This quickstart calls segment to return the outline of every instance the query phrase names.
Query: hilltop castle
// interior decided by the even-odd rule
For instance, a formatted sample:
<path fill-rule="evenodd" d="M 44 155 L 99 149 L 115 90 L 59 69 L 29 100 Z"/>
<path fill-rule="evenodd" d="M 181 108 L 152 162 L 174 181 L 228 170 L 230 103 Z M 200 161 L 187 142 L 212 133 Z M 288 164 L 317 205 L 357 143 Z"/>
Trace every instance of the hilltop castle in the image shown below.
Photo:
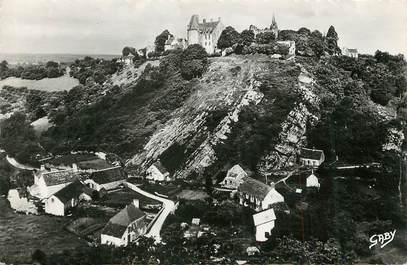
<path fill-rule="evenodd" d="M 270 27 L 271 28 L 259 29 L 256 26 L 252 25 L 248 29 L 253 31 L 255 36 L 260 33 L 271 32 L 272 32 L 277 40 L 279 31 L 276 20 L 274 14 L 273 15 L 272 19 L 272 23 Z"/>
<path fill-rule="evenodd" d="M 225 27 L 222 23 L 220 17 L 216 22 L 211 19 L 208 23 L 204 18 L 201 24 L 199 21 L 199 16 L 193 14 L 187 27 L 187 39 L 188 45 L 195 44 L 199 44 L 204 47 L 207 53 L 211 54 L 215 52 L 217 48 L 217 43 L 220 36 Z"/>

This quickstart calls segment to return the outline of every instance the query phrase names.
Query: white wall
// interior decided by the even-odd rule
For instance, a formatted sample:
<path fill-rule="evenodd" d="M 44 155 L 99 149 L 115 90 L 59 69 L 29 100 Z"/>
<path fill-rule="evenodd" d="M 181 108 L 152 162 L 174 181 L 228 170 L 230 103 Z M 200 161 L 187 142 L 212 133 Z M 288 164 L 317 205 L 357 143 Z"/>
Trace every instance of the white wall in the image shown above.
<path fill-rule="evenodd" d="M 64 209 L 64 205 L 56 196 L 52 196 L 46 200 L 45 205 L 45 212 L 49 214 L 60 216 L 64 216 L 65 211 Z"/>
<path fill-rule="evenodd" d="M 275 221 L 273 219 L 273 221 L 263 224 L 260 225 L 256 227 L 256 241 L 260 242 L 264 242 L 267 241 L 266 233 L 267 233 L 271 234 L 271 230 L 273 229 L 275 225 Z"/>

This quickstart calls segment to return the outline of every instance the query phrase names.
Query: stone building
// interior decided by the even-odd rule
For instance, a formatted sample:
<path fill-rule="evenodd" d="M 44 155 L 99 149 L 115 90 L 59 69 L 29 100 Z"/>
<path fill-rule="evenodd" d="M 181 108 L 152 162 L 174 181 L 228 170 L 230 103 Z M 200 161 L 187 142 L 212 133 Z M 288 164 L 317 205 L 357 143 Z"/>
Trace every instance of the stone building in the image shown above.
<path fill-rule="evenodd" d="M 200 44 L 205 49 L 208 54 L 213 54 L 217 49 L 217 43 L 220 36 L 225 27 L 222 23 L 220 18 L 216 21 L 211 20 L 207 22 L 205 18 L 201 23 L 199 20 L 199 16 L 193 14 L 187 27 L 187 39 L 188 45 L 196 44 Z"/>

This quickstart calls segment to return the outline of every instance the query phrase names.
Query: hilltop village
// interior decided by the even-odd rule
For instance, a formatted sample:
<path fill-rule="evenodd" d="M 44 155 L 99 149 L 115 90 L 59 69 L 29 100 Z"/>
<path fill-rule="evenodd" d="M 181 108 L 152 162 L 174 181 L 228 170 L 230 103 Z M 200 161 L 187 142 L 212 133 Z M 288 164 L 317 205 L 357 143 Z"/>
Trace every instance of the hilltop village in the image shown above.
<path fill-rule="evenodd" d="M 405 95 L 405 59 L 378 51 L 374 56 L 359 54 L 356 48 L 338 48 L 338 35 L 332 25 L 325 36 L 315 29 L 280 30 L 273 14 L 270 26 L 262 29 L 252 24 L 240 33 L 220 19 L 201 19 L 193 14 L 186 26 L 186 37 L 176 36 L 166 30 L 156 37 L 154 44 L 140 49 L 129 46 L 123 48 L 121 57 L 109 61 L 87 57 L 70 64 L 71 75 L 79 80 L 80 85 L 67 92 L 43 94 L 27 91 L 22 95 L 13 88 L 3 88 L 0 96 L 10 103 L 2 108 L 2 155 L 9 171 L 7 198 L 12 209 L 21 214 L 44 216 L 61 221 L 61 228 L 87 242 L 87 248 L 61 252 L 37 247 L 34 256 L 40 264 L 66 264 L 81 259 L 88 265 L 95 252 L 100 264 L 140 264 L 196 264 L 200 259 L 206 264 L 263 264 L 267 262 L 283 262 L 319 264 L 339 264 L 381 258 L 366 246 L 370 233 L 379 227 L 403 226 L 404 218 L 394 213 L 401 203 L 385 195 L 397 192 L 401 202 L 405 198 L 402 177 L 406 169 L 395 161 L 402 161 L 405 127 L 402 100 Z M 386 92 L 367 80 L 380 80 L 383 71 L 394 88 Z M 376 203 L 387 204 L 386 210 L 376 210 Z M 4 65 L 5 76 L 17 74 Z M 48 123 L 40 128 L 38 120 Z M 294 248 L 305 252 L 293 254 Z"/>

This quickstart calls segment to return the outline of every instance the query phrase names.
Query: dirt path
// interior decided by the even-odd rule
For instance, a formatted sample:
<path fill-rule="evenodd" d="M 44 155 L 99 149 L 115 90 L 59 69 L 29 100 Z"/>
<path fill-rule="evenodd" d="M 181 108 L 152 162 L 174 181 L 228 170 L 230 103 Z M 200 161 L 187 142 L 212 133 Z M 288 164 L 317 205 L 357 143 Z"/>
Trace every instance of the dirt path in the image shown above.
<path fill-rule="evenodd" d="M 160 232 L 163 225 L 165 221 L 168 216 L 173 210 L 175 205 L 173 201 L 154 195 L 143 190 L 133 184 L 127 182 L 127 186 L 131 189 L 145 196 L 161 202 L 163 203 L 163 209 L 159 214 L 159 215 L 155 220 L 149 231 L 147 232 L 146 236 L 151 237 L 152 237 L 157 241 L 155 242 L 159 242 L 161 241 Z"/>

